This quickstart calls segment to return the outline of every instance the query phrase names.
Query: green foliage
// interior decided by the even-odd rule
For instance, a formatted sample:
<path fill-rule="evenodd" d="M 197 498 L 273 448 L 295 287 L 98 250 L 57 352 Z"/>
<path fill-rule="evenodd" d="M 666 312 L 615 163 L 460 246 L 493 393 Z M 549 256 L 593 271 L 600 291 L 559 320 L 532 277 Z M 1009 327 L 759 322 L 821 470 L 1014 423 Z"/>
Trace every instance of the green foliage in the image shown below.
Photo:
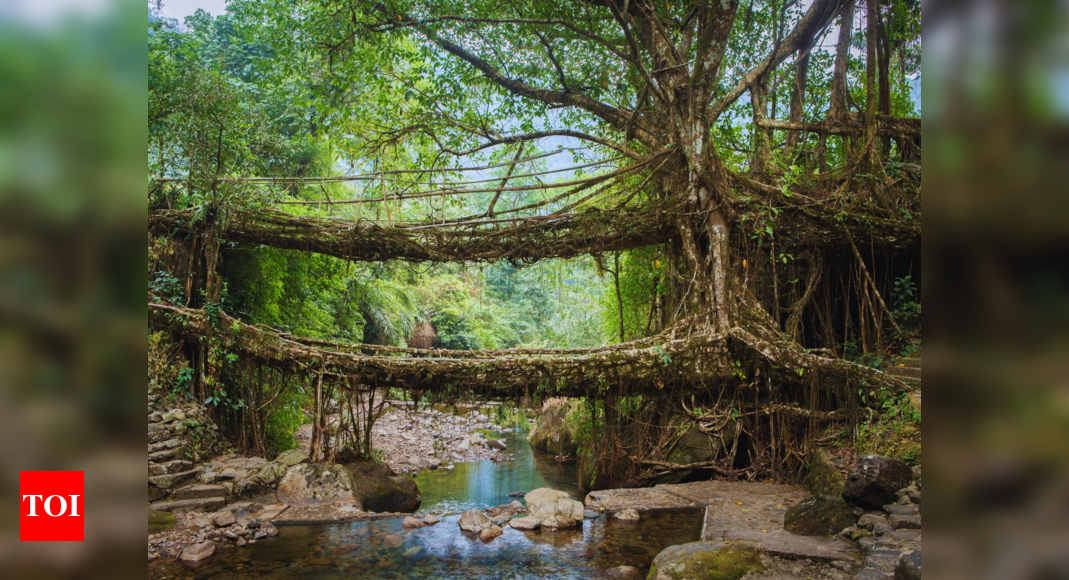
<path fill-rule="evenodd" d="M 271 450 L 280 453 L 287 450 L 299 448 L 294 435 L 304 420 L 302 408 L 312 400 L 301 388 L 285 390 L 274 406 L 265 423 L 265 432 L 267 443 Z"/>
<path fill-rule="evenodd" d="M 667 264 L 659 247 L 647 247 L 621 253 L 619 264 L 620 297 L 623 304 L 625 341 L 656 334 L 656 327 L 650 316 L 650 311 L 656 296 L 665 292 L 664 280 L 667 274 Z M 620 319 L 615 286 L 615 279 L 611 274 L 614 267 L 606 259 L 602 269 L 610 274 L 602 276 L 604 285 L 600 293 L 599 306 L 602 322 L 601 335 L 609 342 L 619 342 L 620 328 Z"/>

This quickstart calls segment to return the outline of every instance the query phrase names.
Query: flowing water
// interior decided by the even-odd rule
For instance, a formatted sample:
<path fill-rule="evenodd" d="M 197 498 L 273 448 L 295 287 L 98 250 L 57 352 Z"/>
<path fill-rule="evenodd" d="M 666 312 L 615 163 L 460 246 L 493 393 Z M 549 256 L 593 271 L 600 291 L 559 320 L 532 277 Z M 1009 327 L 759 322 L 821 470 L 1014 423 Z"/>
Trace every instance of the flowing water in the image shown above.
<path fill-rule="evenodd" d="M 420 473 L 416 479 L 424 499 L 420 512 L 446 514 L 438 524 L 414 530 L 402 529 L 399 519 L 326 525 L 280 526 L 280 536 L 238 549 L 229 544 L 218 548 L 210 562 L 193 570 L 174 560 L 159 560 L 149 564 L 149 578 L 211 578 L 215 579 L 276 578 L 338 579 L 347 578 L 500 578 L 519 579 L 603 577 L 605 569 L 629 564 L 646 570 L 655 555 L 666 546 L 698 540 L 702 524 L 702 512 L 648 514 L 635 524 L 601 518 L 586 520 L 581 529 L 523 532 L 506 527 L 503 535 L 487 543 L 458 529 L 459 512 L 510 503 L 509 493 L 547 486 L 577 494 L 574 464 L 558 464 L 552 457 L 531 450 L 522 432 L 505 437 L 509 453 L 515 453 L 517 461 L 495 464 L 489 461 L 458 463 L 453 471 L 439 470 Z"/>

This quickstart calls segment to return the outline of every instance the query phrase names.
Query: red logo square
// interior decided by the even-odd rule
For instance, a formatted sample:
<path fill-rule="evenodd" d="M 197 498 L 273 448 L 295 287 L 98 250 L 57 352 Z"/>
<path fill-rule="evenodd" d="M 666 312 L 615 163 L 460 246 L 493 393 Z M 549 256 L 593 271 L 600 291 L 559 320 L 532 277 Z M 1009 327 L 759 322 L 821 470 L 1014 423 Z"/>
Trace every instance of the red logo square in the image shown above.
<path fill-rule="evenodd" d="M 84 471 L 20 471 L 20 541 L 84 541 Z"/>

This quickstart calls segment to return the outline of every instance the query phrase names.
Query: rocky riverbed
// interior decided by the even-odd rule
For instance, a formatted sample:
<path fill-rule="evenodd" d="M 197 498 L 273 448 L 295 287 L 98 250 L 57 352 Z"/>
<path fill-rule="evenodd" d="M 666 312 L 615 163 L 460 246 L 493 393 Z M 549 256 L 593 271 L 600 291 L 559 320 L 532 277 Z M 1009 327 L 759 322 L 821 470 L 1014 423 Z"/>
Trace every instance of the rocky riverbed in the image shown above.
<path fill-rule="evenodd" d="M 428 407 L 418 408 L 402 402 L 387 403 L 386 412 L 377 419 L 372 430 L 373 449 L 382 452 L 381 459 L 398 475 L 425 469 L 449 468 L 452 463 L 486 460 L 507 461 L 514 459 L 499 438 L 492 435 L 512 432 L 509 428 L 495 426 L 483 409 L 457 413 Z M 299 429 L 296 436 L 303 452 L 308 454 L 313 426 L 307 423 Z M 337 417 L 330 417 L 329 422 L 336 425 Z"/>

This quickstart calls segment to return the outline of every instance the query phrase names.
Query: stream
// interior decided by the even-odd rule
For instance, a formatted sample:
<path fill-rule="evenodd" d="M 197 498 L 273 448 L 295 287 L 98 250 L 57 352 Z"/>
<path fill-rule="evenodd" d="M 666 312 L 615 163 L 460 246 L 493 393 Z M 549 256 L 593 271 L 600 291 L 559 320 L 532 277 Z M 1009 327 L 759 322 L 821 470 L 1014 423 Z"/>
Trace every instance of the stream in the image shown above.
<path fill-rule="evenodd" d="M 149 563 L 149 579 L 185 578 L 305 578 L 314 579 L 369 578 L 502 578 L 519 579 L 604 577 L 604 570 L 625 564 L 647 570 L 654 556 L 667 546 L 698 540 L 702 525 L 702 512 L 646 514 L 635 524 L 601 518 L 585 520 L 582 529 L 519 531 L 506 526 L 503 535 L 487 543 L 458 529 L 459 514 L 471 508 L 487 508 L 512 502 L 509 493 L 547 487 L 568 491 L 580 499 L 575 481 L 575 465 L 557 463 L 553 457 L 531 449 L 523 431 L 505 436 L 508 453 L 516 455 L 516 461 L 495 464 L 491 460 L 456 464 L 454 470 L 422 471 L 415 477 L 423 498 L 420 513 L 443 514 L 441 523 L 414 530 L 402 528 L 400 519 L 339 524 L 280 526 L 280 536 L 241 548 L 220 544 L 210 561 L 194 570 L 171 558 Z"/>

